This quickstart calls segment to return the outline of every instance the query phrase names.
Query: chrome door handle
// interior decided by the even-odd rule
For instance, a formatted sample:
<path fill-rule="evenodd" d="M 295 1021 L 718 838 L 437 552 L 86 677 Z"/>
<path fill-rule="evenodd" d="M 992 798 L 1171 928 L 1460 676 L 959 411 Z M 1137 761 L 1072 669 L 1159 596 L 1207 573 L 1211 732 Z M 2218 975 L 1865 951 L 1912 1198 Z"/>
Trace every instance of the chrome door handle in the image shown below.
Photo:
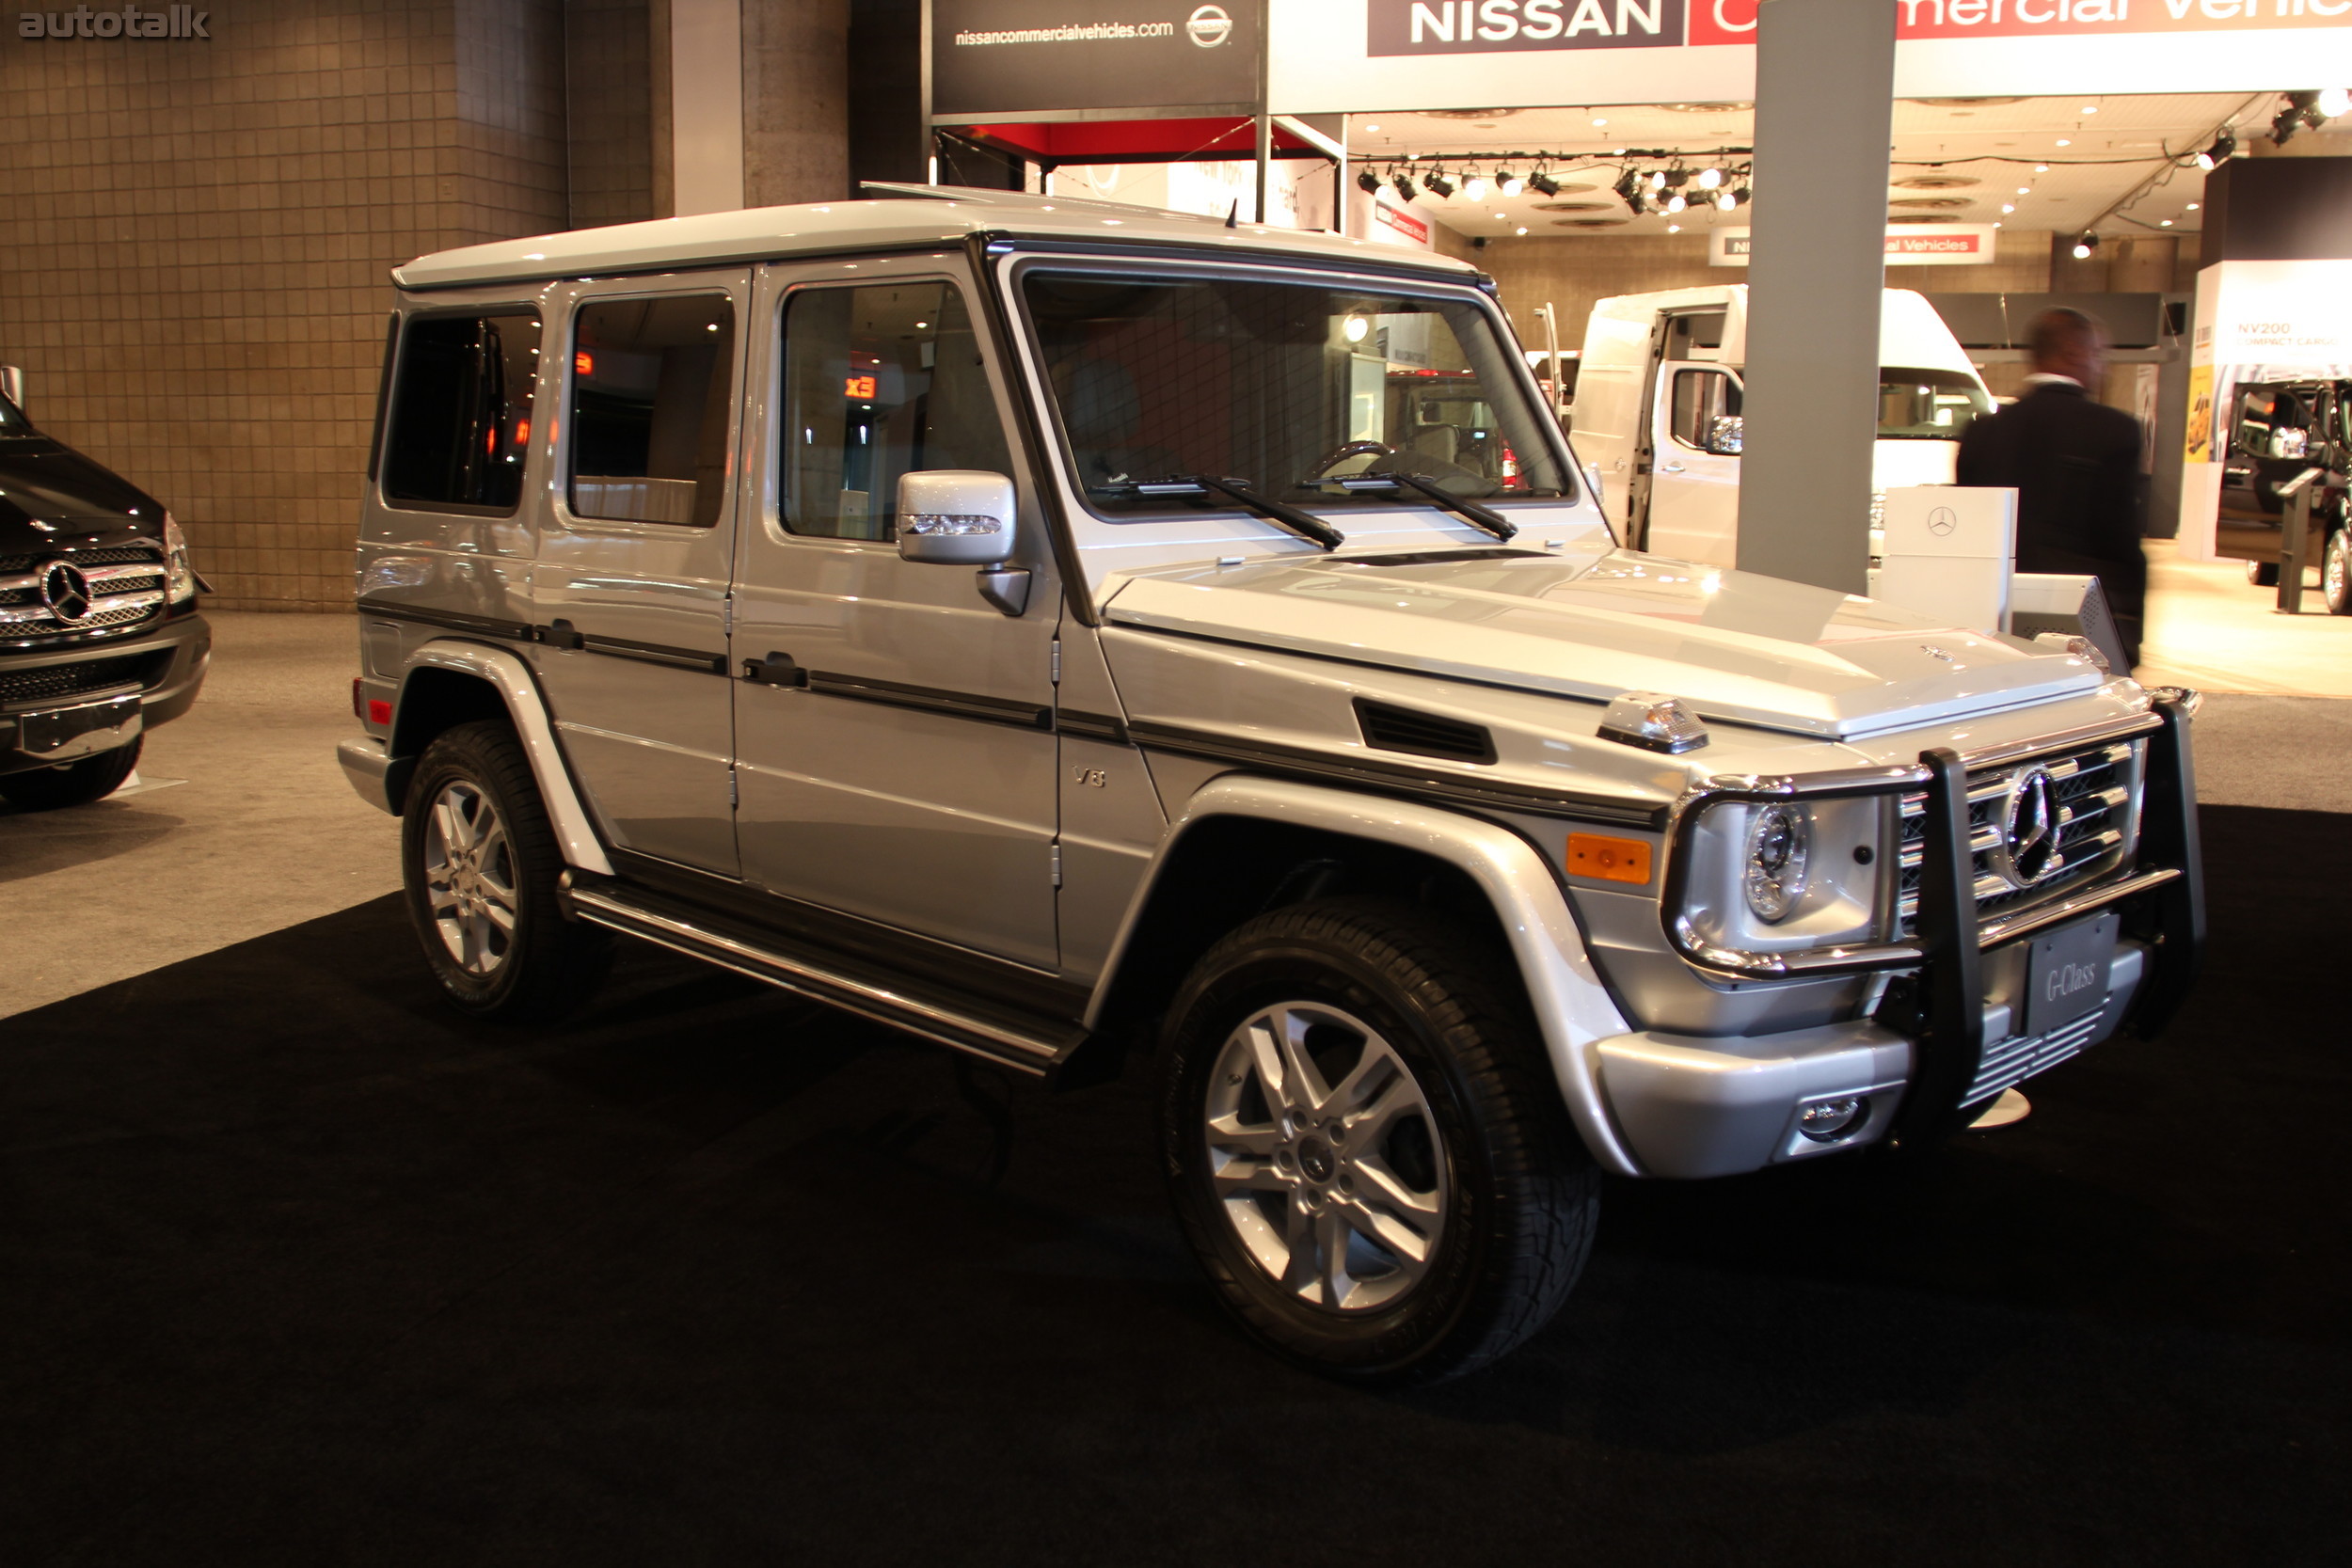
<path fill-rule="evenodd" d="M 1685 471 L 1684 466 L 1678 463 L 1670 463 L 1661 466 L 1660 471 L 1667 473 L 1680 473 Z"/>

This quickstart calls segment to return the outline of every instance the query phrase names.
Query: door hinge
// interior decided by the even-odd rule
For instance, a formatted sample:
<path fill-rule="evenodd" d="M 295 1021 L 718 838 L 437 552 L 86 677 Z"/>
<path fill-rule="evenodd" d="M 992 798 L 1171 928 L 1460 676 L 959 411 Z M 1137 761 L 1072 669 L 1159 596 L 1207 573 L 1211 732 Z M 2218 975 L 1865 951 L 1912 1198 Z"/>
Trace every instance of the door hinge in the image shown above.
<path fill-rule="evenodd" d="M 1062 867 L 1062 848 L 1057 841 L 1050 846 L 1050 856 L 1052 885 L 1057 888 L 1062 886 L 1063 879 Z"/>
<path fill-rule="evenodd" d="M 729 793 L 731 808 L 739 807 L 739 774 L 735 768 L 729 768 Z"/>
<path fill-rule="evenodd" d="M 733 627 L 734 610 L 734 596 L 730 594 L 723 598 L 723 632 L 731 636 Z"/>
<path fill-rule="evenodd" d="M 1050 644 L 1049 663 L 1051 683 L 1057 686 L 1062 679 L 1062 666 L 1061 644 L 1058 639 L 1055 639 Z"/>

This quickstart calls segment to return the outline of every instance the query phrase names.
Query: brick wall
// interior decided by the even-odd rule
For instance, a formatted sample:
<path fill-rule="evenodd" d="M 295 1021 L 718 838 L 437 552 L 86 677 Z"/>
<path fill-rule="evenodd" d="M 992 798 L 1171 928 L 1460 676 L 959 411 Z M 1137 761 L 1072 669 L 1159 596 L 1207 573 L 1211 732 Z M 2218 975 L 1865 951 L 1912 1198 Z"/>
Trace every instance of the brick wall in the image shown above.
<path fill-rule="evenodd" d="M 392 265 L 427 250 L 564 226 L 561 0 L 251 0 L 211 15 L 212 40 L 0 40 L 0 359 L 24 367 L 34 420 L 154 494 L 181 518 L 220 608 L 325 609 L 350 603 L 352 534 L 365 466 Z"/>

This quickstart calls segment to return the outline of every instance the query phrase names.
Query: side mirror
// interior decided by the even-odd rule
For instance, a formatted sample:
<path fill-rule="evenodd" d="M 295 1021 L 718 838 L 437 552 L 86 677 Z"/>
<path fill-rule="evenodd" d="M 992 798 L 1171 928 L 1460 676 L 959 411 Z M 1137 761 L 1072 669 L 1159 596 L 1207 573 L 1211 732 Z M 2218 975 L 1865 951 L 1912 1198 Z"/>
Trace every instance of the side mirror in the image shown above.
<path fill-rule="evenodd" d="M 897 539 L 900 557 L 908 562 L 977 567 L 977 588 L 981 596 L 1005 615 L 1017 617 L 1025 611 L 1031 575 L 1027 568 L 1006 566 L 1017 545 L 1017 501 L 1010 479 L 990 471 L 943 469 L 913 471 L 900 477 L 897 501 Z"/>
<path fill-rule="evenodd" d="M 908 472 L 899 479 L 897 500 L 897 540 L 900 556 L 908 562 L 982 567 L 999 566 L 1015 552 L 1017 506 L 1010 479 L 989 471 L 943 469 Z"/>
<path fill-rule="evenodd" d="M 1743 448 L 1743 417 L 1736 415 L 1715 417 L 1711 420 L 1707 433 L 1706 449 L 1710 453 L 1720 455 L 1740 455 Z"/>
<path fill-rule="evenodd" d="M 12 365 L 0 365 L 0 395 L 21 409 L 24 402 L 24 372 L 20 367 Z"/>

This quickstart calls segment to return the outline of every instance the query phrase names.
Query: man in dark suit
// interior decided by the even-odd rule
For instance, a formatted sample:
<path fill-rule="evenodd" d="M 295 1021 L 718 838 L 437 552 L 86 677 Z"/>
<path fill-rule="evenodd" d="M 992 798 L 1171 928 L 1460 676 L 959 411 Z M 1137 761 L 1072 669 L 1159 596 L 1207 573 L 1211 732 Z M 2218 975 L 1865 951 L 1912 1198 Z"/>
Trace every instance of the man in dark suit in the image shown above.
<path fill-rule="evenodd" d="M 1963 436 L 1956 479 L 1961 485 L 2014 487 L 2018 491 L 2017 571 L 2097 576 L 2130 663 L 2138 661 L 2147 573 L 2142 545 L 2141 432 L 2134 417 L 2100 404 L 2091 394 L 2104 368 L 2104 339 L 2097 322 L 2078 311 L 2061 308 L 2044 311 L 2032 325 L 2030 349 L 2034 369 L 2018 401 L 1973 423 Z"/>

